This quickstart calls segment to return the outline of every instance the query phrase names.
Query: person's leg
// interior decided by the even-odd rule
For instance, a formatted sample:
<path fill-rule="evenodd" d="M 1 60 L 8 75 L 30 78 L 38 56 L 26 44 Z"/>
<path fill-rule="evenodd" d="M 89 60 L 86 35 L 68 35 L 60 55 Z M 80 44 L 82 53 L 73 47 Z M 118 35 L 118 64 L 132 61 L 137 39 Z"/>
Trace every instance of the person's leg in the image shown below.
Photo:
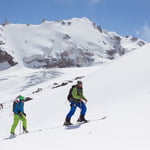
<path fill-rule="evenodd" d="M 27 131 L 27 121 L 26 116 L 22 115 L 20 118 L 23 123 L 23 130 L 26 131 Z"/>
<path fill-rule="evenodd" d="M 19 122 L 20 116 L 15 114 L 14 114 L 14 120 L 13 124 L 11 128 L 11 131 L 9 131 L 13 134 L 15 134 L 15 130 Z"/>
<path fill-rule="evenodd" d="M 87 108 L 84 102 L 80 102 L 79 104 L 78 102 L 77 108 L 78 106 L 81 110 L 81 113 L 79 114 L 84 115 L 85 115 L 87 110 Z"/>
<path fill-rule="evenodd" d="M 66 119 L 64 125 L 71 124 L 70 122 L 71 118 L 74 114 L 76 110 L 76 106 L 77 107 L 75 103 L 73 102 L 71 102 L 70 106 L 71 106 L 70 110 L 66 117 Z"/>
<path fill-rule="evenodd" d="M 88 122 L 85 118 L 85 113 L 86 115 L 87 108 L 84 102 L 80 102 L 80 104 L 78 104 L 78 106 L 81 110 L 80 116 L 78 120 L 78 122 L 83 122 L 81 121 Z"/>
<path fill-rule="evenodd" d="M 67 114 L 67 118 L 71 118 L 74 114 L 76 110 L 77 105 L 75 103 L 71 103 L 70 105 L 71 107 L 69 113 Z"/>

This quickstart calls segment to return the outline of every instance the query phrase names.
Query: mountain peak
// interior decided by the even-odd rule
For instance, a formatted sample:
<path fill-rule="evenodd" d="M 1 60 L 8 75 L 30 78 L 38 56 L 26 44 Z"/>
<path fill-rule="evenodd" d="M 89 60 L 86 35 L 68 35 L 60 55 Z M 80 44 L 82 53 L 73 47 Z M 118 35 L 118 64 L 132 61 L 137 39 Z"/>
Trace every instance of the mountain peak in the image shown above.
<path fill-rule="evenodd" d="M 92 22 L 89 18 L 85 17 L 81 17 L 83 18 L 71 18 L 70 21 L 77 21 L 77 22 L 81 21 L 89 23 L 89 22 L 92 23 Z"/>
<path fill-rule="evenodd" d="M 9 26 L 5 25 L 8 28 L 2 29 L 5 27 L 1 27 L 0 34 L 0 50 L 8 53 L 14 60 L 15 64 L 22 65 L 22 67 L 36 68 L 47 67 L 45 68 L 60 67 L 71 67 L 75 66 L 78 67 L 92 65 L 96 63 L 104 63 L 111 60 L 119 57 L 146 44 L 146 42 L 133 37 L 123 37 L 113 32 L 106 31 L 88 19 L 89 18 L 83 17 L 85 18 L 73 18 L 68 20 L 52 21 L 43 20 L 41 25 L 32 25 L 28 24 L 24 25 L 20 24 L 14 24 Z M 8 62 L 7 58 L 2 60 L 4 60 Z"/>

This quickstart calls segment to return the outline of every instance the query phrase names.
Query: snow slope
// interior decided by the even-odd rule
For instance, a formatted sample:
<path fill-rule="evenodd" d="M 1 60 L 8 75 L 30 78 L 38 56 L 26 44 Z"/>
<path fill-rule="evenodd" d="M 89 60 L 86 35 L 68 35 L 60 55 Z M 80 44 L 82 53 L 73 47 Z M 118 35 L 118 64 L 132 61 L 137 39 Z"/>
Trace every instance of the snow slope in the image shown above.
<path fill-rule="evenodd" d="M 12 140 L 4 140 L 4 138 L 8 136 L 13 117 L 10 115 L 11 109 L 10 104 L 7 104 L 5 109 L 0 111 L 0 141 L 1 149 L 6 150 L 12 149 L 21 150 L 33 149 L 40 150 L 47 150 L 51 149 L 56 150 L 71 150 L 81 149 L 92 150 L 90 149 L 99 150 L 150 150 L 150 145 L 149 141 L 150 137 L 150 129 L 149 131 L 150 122 L 149 117 L 150 111 L 149 107 L 150 103 L 149 98 L 150 100 L 150 58 L 149 60 L 150 52 L 150 45 L 146 45 L 146 46 L 126 55 L 120 59 L 113 62 L 113 63 L 101 66 L 90 67 L 88 68 L 58 69 L 62 74 L 56 78 L 50 79 L 46 82 L 30 87 L 24 91 L 13 94 L 12 92 L 18 91 L 18 86 L 10 87 L 12 84 L 12 79 L 4 80 L 0 82 L 0 89 L 4 89 L 1 83 L 7 82 L 8 91 L 4 91 L 0 95 L 10 93 L 5 98 L 11 99 L 20 93 L 25 95 L 34 97 L 33 101 L 26 103 L 25 108 L 28 115 L 28 123 L 30 131 L 34 131 L 37 129 L 43 129 L 42 131 L 34 132 L 25 135 L 21 135 Z M 84 92 L 89 101 L 87 105 L 88 106 L 87 119 L 97 119 L 103 116 L 107 115 L 107 119 L 99 121 L 97 121 L 82 125 L 78 125 L 70 128 L 66 128 L 62 126 L 66 113 L 68 112 L 69 106 L 66 100 L 66 96 L 71 85 L 75 83 L 70 83 L 66 86 L 54 89 L 51 88 L 52 83 L 57 82 L 61 82 L 65 80 L 69 80 L 81 75 L 85 75 L 84 82 Z M 32 69 L 19 71 L 17 68 L 11 68 L 17 70 L 12 75 L 16 75 L 18 80 L 17 85 L 24 86 L 23 77 L 26 74 L 31 73 L 35 74 Z M 36 94 L 31 94 L 32 90 L 42 86 L 43 92 Z M 9 70 L 3 72 L 0 77 L 0 79 L 4 78 L 7 73 L 7 76 L 11 76 Z M 79 109 L 76 114 L 71 121 L 75 123 L 79 113 Z M 19 129 L 18 127 L 17 133 L 19 133 Z"/>
<path fill-rule="evenodd" d="M 43 21 L 40 25 L 24 24 L 7 24 L 3 26 L 0 26 L 0 50 L 5 51 L 9 54 L 14 57 L 14 61 L 18 63 L 22 68 L 24 66 L 30 68 L 39 68 L 44 67 L 48 68 L 57 67 L 61 67 L 84 66 L 88 66 L 92 64 L 99 63 L 103 63 L 109 61 L 109 59 L 113 59 L 118 57 L 126 53 L 136 49 L 146 44 L 147 43 L 139 39 L 134 38 L 130 36 L 128 37 L 123 37 L 114 32 L 111 32 L 101 29 L 101 27 L 92 22 L 87 18 L 73 18 L 69 20 L 55 21 Z M 4 64 L 8 69 L 8 65 Z"/>

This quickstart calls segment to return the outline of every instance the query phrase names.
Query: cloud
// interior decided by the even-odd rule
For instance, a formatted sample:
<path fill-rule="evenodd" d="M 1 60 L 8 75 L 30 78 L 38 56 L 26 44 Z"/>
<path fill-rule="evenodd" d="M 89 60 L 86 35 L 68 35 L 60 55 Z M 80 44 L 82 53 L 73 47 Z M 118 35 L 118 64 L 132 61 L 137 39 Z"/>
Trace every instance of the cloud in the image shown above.
<path fill-rule="evenodd" d="M 103 1 L 104 0 L 88 0 L 88 2 L 90 6 L 94 6 L 99 3 Z"/>
<path fill-rule="evenodd" d="M 144 40 L 146 40 L 146 41 L 150 42 L 150 27 L 147 22 L 146 22 L 140 31 L 136 31 L 136 35 Z"/>

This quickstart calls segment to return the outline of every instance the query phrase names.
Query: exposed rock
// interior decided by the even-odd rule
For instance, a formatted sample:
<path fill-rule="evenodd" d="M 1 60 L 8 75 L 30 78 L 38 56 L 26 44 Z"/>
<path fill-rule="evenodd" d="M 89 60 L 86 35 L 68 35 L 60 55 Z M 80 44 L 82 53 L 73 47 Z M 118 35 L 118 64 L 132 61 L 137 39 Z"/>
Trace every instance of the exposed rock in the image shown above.
<path fill-rule="evenodd" d="M 47 21 L 47 19 L 43 19 L 42 22 L 43 23 Z"/>
<path fill-rule="evenodd" d="M 132 43 L 133 42 L 135 42 L 139 39 L 135 37 L 131 38 Z"/>
<path fill-rule="evenodd" d="M 106 56 L 110 59 L 114 59 L 114 55 L 115 55 L 117 51 L 115 49 L 113 50 L 108 50 L 104 52 L 109 56 Z"/>
<path fill-rule="evenodd" d="M 70 49 L 58 54 L 57 58 L 53 58 L 53 57 L 46 58 L 43 56 L 35 56 L 31 58 L 24 58 L 24 62 L 27 67 L 34 68 L 52 68 L 57 67 L 61 68 L 70 67 L 80 67 L 85 65 L 89 63 L 91 63 L 95 60 L 91 57 L 95 55 L 89 52 L 85 52 L 85 51 L 81 49 L 73 50 L 75 49 Z"/>
<path fill-rule="evenodd" d="M 66 25 L 66 24 L 63 20 L 61 23 L 62 25 Z"/>
<path fill-rule="evenodd" d="M 0 109 L 3 109 L 3 104 L 0 104 Z"/>
<path fill-rule="evenodd" d="M 68 84 L 67 82 L 64 82 L 60 85 L 63 86 L 64 86 Z"/>
<path fill-rule="evenodd" d="M 67 22 L 67 24 L 69 27 L 72 23 L 71 22 Z"/>
<path fill-rule="evenodd" d="M 64 34 L 63 38 L 64 40 L 68 40 L 72 38 L 67 34 Z"/>
<path fill-rule="evenodd" d="M 68 25 L 69 26 L 73 23 L 70 21 L 66 22 L 62 20 L 58 20 L 54 22 L 61 23 L 63 25 Z"/>
<path fill-rule="evenodd" d="M 32 94 L 38 93 L 42 91 L 43 89 L 42 88 L 38 88 L 37 90 L 32 92 Z"/>
<path fill-rule="evenodd" d="M 126 50 L 126 49 L 121 46 L 121 37 L 120 37 L 116 35 L 116 37 L 114 34 L 113 38 L 112 36 L 110 42 L 113 43 L 113 49 L 107 50 L 105 52 L 107 58 L 110 59 L 114 59 L 116 54 L 119 54 L 121 56 L 125 54 Z"/>
<path fill-rule="evenodd" d="M 121 38 L 118 36 L 114 36 L 113 39 L 119 42 L 121 41 Z"/>
<path fill-rule="evenodd" d="M 127 35 L 124 37 L 129 38 L 129 36 Z"/>
<path fill-rule="evenodd" d="M 103 33 L 103 31 L 101 27 L 97 25 L 95 24 L 97 23 L 93 23 L 93 27 L 99 31 L 101 33 Z"/>
<path fill-rule="evenodd" d="M 66 82 L 71 83 L 74 81 L 69 80 Z"/>
<path fill-rule="evenodd" d="M 86 76 L 79 76 L 81 77 L 77 77 L 73 80 L 79 80 L 85 77 Z"/>
<path fill-rule="evenodd" d="M 7 44 L 2 41 L 0 41 L 0 45 L 4 45 Z"/>
<path fill-rule="evenodd" d="M 66 81 L 68 82 L 64 82 L 60 84 L 57 84 L 51 88 L 53 89 L 64 86 L 65 86 L 70 82 Z"/>
<path fill-rule="evenodd" d="M 0 50 L 0 63 L 7 62 L 12 66 L 16 65 L 17 63 L 13 61 L 13 57 L 5 51 Z"/>
<path fill-rule="evenodd" d="M 107 43 L 103 41 L 103 44 L 106 45 L 107 45 Z"/>
<path fill-rule="evenodd" d="M 0 30 L 1 31 L 3 32 L 4 31 L 1 27 Z M 1 33 L 0 36 L 2 36 Z"/>
<path fill-rule="evenodd" d="M 3 24 L 2 22 L 2 26 L 6 26 L 6 25 L 10 24 L 9 21 L 5 20 Z"/>
<path fill-rule="evenodd" d="M 78 77 L 77 77 L 71 80 L 65 81 L 59 84 L 58 83 L 54 83 L 52 87 L 52 89 L 58 88 L 64 86 L 65 86 L 73 82 L 75 81 L 73 80 L 80 80 L 86 76 L 80 76 Z"/>
<path fill-rule="evenodd" d="M 142 47 L 143 45 L 144 47 L 145 43 L 144 41 L 140 41 L 139 40 L 138 45 Z"/>
<path fill-rule="evenodd" d="M 58 83 L 53 83 L 53 85 L 58 85 Z"/>

